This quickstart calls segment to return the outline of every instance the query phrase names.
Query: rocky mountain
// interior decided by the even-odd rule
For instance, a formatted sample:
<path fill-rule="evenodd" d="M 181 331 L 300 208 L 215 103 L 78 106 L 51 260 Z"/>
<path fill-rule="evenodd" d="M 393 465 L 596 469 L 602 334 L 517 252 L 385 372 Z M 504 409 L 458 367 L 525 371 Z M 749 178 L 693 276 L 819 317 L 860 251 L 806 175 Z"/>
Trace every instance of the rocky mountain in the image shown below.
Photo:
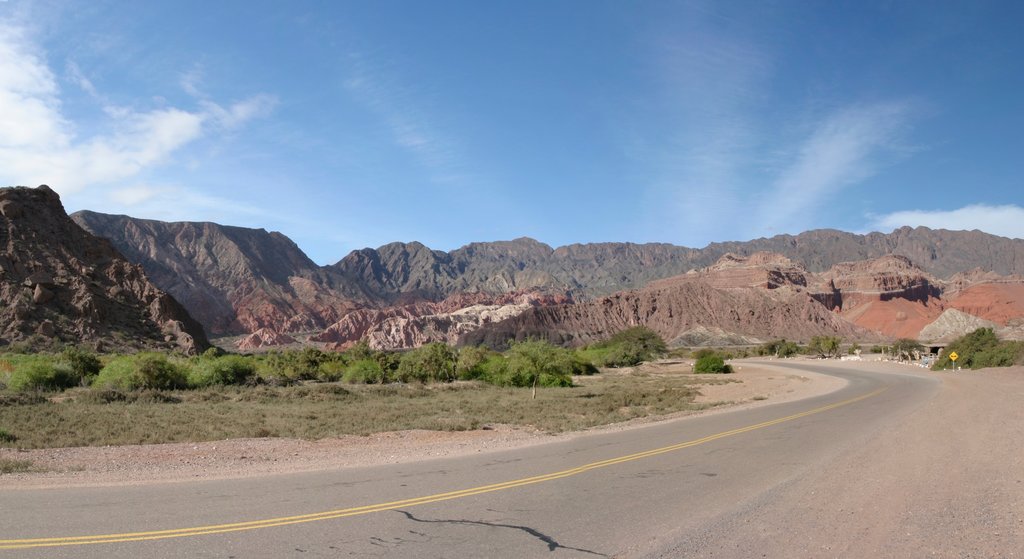
<path fill-rule="evenodd" d="M 36 347 L 46 346 L 53 340 L 69 343 L 86 343 L 106 349 L 147 348 L 173 348 L 188 353 L 195 353 L 209 346 L 201 327 L 174 298 L 150 283 L 141 267 L 128 261 L 108 241 L 89 234 L 69 219 L 57 194 L 45 185 L 34 189 L 22 187 L 0 188 L 0 344 L 20 342 Z"/>
<path fill-rule="evenodd" d="M 141 264 L 152 281 L 181 301 L 212 335 L 243 334 L 266 328 L 282 332 L 318 330 L 328 326 L 360 305 L 356 302 L 367 298 L 358 288 L 315 264 L 287 237 L 277 232 L 196 222 L 166 222 L 81 211 L 70 216 L 85 230 L 109 240 L 132 261 Z"/>
<path fill-rule="evenodd" d="M 366 340 L 373 349 L 387 349 L 415 347 L 434 342 L 456 344 L 462 336 L 485 325 L 514 317 L 533 307 L 572 303 L 568 297 L 527 291 L 496 296 L 479 293 L 454 295 L 439 302 L 425 302 L 382 309 L 362 309 L 351 312 L 316 336 L 310 337 L 311 341 L 325 343 L 329 349 L 343 349 L 361 340 Z"/>
<path fill-rule="evenodd" d="M 652 280 L 676 275 L 689 270 L 694 250 L 666 244 L 609 243 L 585 245 L 571 245 L 556 249 L 529 238 L 521 238 L 517 240 L 470 244 L 448 253 L 429 249 L 420 243 L 392 243 L 376 249 L 364 249 L 351 253 L 331 268 L 381 301 L 393 303 L 418 299 L 439 300 L 456 293 L 475 292 L 498 294 L 529 290 L 540 290 L 556 293 L 567 293 L 582 298 L 642 286 Z"/>
<path fill-rule="evenodd" d="M 980 233 L 903 228 L 888 234 L 857 235 L 828 229 L 743 242 L 716 243 L 699 250 L 666 244 L 598 243 L 552 247 L 530 239 L 470 244 L 450 252 L 435 251 L 419 243 L 396 243 L 354 251 L 334 265 L 319 267 L 281 233 L 203 223 L 168 223 L 81 211 L 73 217 L 86 229 L 108 238 L 133 261 L 141 263 L 154 282 L 177 297 L 216 335 L 261 333 L 244 343 L 258 347 L 312 331 L 311 341 L 341 348 L 365 336 L 377 347 L 398 347 L 467 338 L 474 329 L 513 318 L 511 314 L 536 312 L 552 300 L 594 301 L 620 291 L 662 286 L 665 278 L 698 277 L 715 290 L 756 289 L 772 291 L 785 288 L 805 294 L 846 321 L 889 337 L 912 337 L 939 317 L 951 299 L 942 292 L 968 292 L 975 284 L 998 282 L 1008 273 L 1024 273 L 1024 242 Z M 730 334 L 746 336 L 758 328 L 734 331 L 712 321 L 691 339 L 727 339 Z M 981 294 L 978 303 L 965 298 L 962 306 L 977 310 L 990 296 L 1019 297 L 1011 288 L 1001 287 L 1005 295 Z M 526 292 L 538 298 L 528 304 L 506 302 Z"/>
<path fill-rule="evenodd" d="M 714 345 L 724 343 L 756 343 L 780 337 L 803 341 L 815 335 L 838 335 L 848 339 L 874 340 L 877 336 L 839 318 L 803 290 L 786 286 L 770 289 L 743 287 L 717 287 L 698 274 L 689 274 L 653 283 L 644 289 L 623 292 L 578 304 L 535 307 L 515 317 L 482 327 L 463 336 L 459 343 L 472 345 L 483 344 L 497 348 L 504 347 L 509 340 L 544 339 L 560 344 L 583 344 L 600 340 L 629 327 L 644 325 L 656 331 L 672 345 Z"/>
<path fill-rule="evenodd" d="M 645 286 L 648 282 L 715 265 L 726 253 L 744 257 L 758 253 L 782 255 L 814 274 L 823 272 L 840 263 L 875 259 L 890 255 L 902 256 L 918 265 L 921 270 L 940 279 L 977 268 L 1001 274 L 1024 274 L 1024 240 L 1004 238 L 975 231 L 953 231 L 903 227 L 889 234 L 875 233 L 860 235 L 832 230 L 815 230 L 796 235 L 782 235 L 743 242 L 714 243 L 700 250 L 666 244 L 599 243 L 569 245 L 555 249 L 528 238 L 492 243 L 474 243 L 447 253 L 430 249 L 418 243 L 393 243 L 377 249 L 363 249 L 352 253 L 331 267 L 381 300 L 397 301 L 408 295 L 437 299 L 457 292 L 476 291 L 499 293 L 525 289 L 545 289 L 568 292 L 580 300 Z"/>

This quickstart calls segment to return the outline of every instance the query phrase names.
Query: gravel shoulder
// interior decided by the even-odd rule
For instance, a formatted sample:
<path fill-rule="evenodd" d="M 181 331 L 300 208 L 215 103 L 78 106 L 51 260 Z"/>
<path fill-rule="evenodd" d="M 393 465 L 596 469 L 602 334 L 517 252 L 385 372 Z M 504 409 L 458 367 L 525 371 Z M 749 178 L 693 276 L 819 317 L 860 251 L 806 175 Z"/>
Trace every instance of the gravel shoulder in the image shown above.
<path fill-rule="evenodd" d="M 845 381 L 833 377 L 738 360 L 734 362 L 736 373 L 727 377 L 736 382 L 702 387 L 697 402 L 713 406 L 706 410 L 636 420 L 578 432 L 549 435 L 531 429 L 497 425 L 481 430 L 455 432 L 407 431 L 380 433 L 368 436 L 347 436 L 313 441 L 278 438 L 242 439 L 195 443 L 45 449 L 31 450 L 0 449 L 0 460 L 28 460 L 40 471 L 0 475 L 0 489 L 30 489 L 84 486 L 101 486 L 183 482 L 194 480 L 226 479 L 408 462 L 517 448 L 583 436 L 593 433 L 636 428 L 654 421 L 684 421 L 691 416 L 725 412 L 733 409 L 767 405 L 822 395 L 843 388 Z M 660 362 L 642 365 L 638 371 L 649 374 L 678 374 L 689 369 L 687 362 Z"/>

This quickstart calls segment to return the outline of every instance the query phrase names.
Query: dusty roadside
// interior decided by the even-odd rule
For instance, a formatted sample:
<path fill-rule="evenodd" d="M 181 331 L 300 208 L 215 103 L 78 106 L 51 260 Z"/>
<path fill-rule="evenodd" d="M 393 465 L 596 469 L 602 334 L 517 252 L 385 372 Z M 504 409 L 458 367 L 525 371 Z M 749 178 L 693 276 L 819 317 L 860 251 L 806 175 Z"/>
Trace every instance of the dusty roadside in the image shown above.
<path fill-rule="evenodd" d="M 838 390 L 846 381 L 823 375 L 785 370 L 774 366 L 755 365 L 741 360 L 734 363 L 738 371 L 728 378 L 737 382 L 702 387 L 697 403 L 722 404 L 700 412 L 686 412 L 653 419 L 646 418 L 581 432 L 550 435 L 531 430 L 498 425 L 482 430 L 456 432 L 408 431 L 381 433 L 368 436 L 348 436 L 311 441 L 279 438 L 243 439 L 196 443 L 43 449 L 23 451 L 0 448 L 0 459 L 29 461 L 41 471 L 0 475 L 0 489 L 116 485 L 249 477 L 262 475 L 408 462 L 444 456 L 455 456 L 515 448 L 585 435 L 589 432 L 629 429 L 654 421 L 675 420 L 698 414 L 719 413 L 725 410 L 771 404 L 816 396 Z M 679 361 L 641 365 L 640 372 L 648 374 L 679 374 L 690 366 Z"/>

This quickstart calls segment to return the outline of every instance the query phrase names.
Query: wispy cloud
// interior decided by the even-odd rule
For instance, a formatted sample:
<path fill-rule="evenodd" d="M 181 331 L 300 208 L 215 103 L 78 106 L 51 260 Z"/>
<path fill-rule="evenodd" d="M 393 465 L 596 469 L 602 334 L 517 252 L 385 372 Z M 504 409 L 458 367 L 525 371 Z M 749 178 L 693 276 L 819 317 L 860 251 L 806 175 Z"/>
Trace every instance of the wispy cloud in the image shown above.
<path fill-rule="evenodd" d="M 798 231 L 817 225 L 821 212 L 846 192 L 913 150 L 906 146 L 906 138 L 917 111 L 914 102 L 897 99 L 864 102 L 839 96 L 822 98 L 810 93 L 804 102 L 777 99 L 780 63 L 769 35 L 754 33 L 719 13 L 714 3 L 694 8 L 678 27 L 656 34 L 652 58 L 660 94 L 657 129 L 668 132 L 648 143 L 661 153 L 650 162 L 655 171 L 646 192 L 654 236 L 662 236 L 665 227 L 676 228 L 677 242 L 699 245 L 710 241 Z"/>
<path fill-rule="evenodd" d="M 668 223 L 675 223 L 683 242 L 696 242 L 704 235 L 718 236 L 725 225 L 720 216 L 741 202 L 745 186 L 743 176 L 745 169 L 754 161 L 759 126 L 753 110 L 758 94 L 771 73 L 772 61 L 769 55 L 755 44 L 708 21 L 707 15 L 699 10 L 680 20 L 686 22 L 681 29 L 673 29 L 654 40 L 654 69 L 664 110 L 657 114 L 661 127 L 668 129 L 666 137 L 653 139 L 652 148 L 657 154 L 651 163 L 656 170 L 647 194 L 649 207 L 655 216 L 648 221 L 662 228 Z"/>
<path fill-rule="evenodd" d="M 763 203 L 758 221 L 769 229 L 782 228 L 825 204 L 836 200 L 839 192 L 868 178 L 877 172 L 886 157 L 906 151 L 901 139 L 912 111 L 907 103 L 890 102 L 843 107 L 825 115 L 812 126 L 809 135 L 803 140 L 792 159 L 774 180 L 768 196 Z"/>
<path fill-rule="evenodd" d="M 62 193 L 73 193 L 90 187 L 123 181 L 164 162 L 175 152 L 199 139 L 213 128 L 234 128 L 253 118 L 264 115 L 273 107 L 274 98 L 260 95 L 223 107 L 211 101 L 201 102 L 199 111 L 170 107 L 142 110 L 106 104 L 94 85 L 74 62 L 67 62 L 67 71 L 72 81 L 98 102 L 109 119 L 103 133 L 81 134 L 63 112 L 58 83 L 39 48 L 32 43 L 25 28 L 0 22 L 0 128 L 5 132 L 0 138 L 0 183 L 34 185 L 46 182 Z"/>
<path fill-rule="evenodd" d="M 888 231 L 904 226 L 922 226 L 934 229 L 963 230 L 979 230 L 989 233 L 1006 237 L 1024 239 L 1024 208 L 1016 205 L 997 205 L 975 204 L 952 210 L 905 210 L 879 216 L 869 216 L 871 229 L 879 231 Z"/>
<path fill-rule="evenodd" d="M 428 173 L 434 183 L 463 186 L 470 182 L 470 174 L 461 151 L 453 139 L 438 131 L 438 127 L 423 107 L 423 101 L 414 89 L 389 76 L 386 72 L 374 66 L 365 56 L 354 54 L 349 57 L 351 65 L 351 75 L 344 83 L 345 88 L 355 100 L 372 111 L 388 129 L 395 143 L 409 152 L 412 156 Z"/>

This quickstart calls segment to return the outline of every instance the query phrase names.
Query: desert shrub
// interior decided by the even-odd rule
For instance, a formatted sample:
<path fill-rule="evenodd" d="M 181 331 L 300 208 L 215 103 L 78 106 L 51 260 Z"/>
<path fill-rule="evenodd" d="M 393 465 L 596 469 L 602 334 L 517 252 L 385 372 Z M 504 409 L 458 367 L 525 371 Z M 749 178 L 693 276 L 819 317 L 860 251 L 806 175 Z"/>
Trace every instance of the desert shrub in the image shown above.
<path fill-rule="evenodd" d="M 773 356 L 783 358 L 792 356 L 798 354 L 800 349 L 798 344 L 784 339 L 778 339 L 766 343 L 758 347 L 756 351 L 758 355 L 765 356 Z"/>
<path fill-rule="evenodd" d="M 87 384 L 93 380 L 102 368 L 102 364 L 98 357 L 93 353 L 77 347 L 68 347 L 58 356 L 58 361 L 67 365 L 71 370 L 73 374 L 83 381 L 83 384 Z"/>
<path fill-rule="evenodd" d="M 352 384 L 380 384 L 385 382 L 384 372 L 379 363 L 372 359 L 364 359 L 351 363 L 345 370 L 342 379 L 344 382 Z"/>
<path fill-rule="evenodd" d="M 572 376 L 574 368 L 578 366 L 570 351 L 543 341 L 528 341 L 514 344 L 506 353 L 502 363 L 488 361 L 487 366 L 488 372 L 483 379 L 496 385 L 524 387 L 529 386 L 572 386 Z"/>
<path fill-rule="evenodd" d="M 169 361 L 165 355 L 154 353 L 141 353 L 133 355 L 115 357 L 101 371 L 93 383 L 94 387 L 98 389 L 117 389 L 124 390 L 155 389 L 160 390 L 182 388 L 187 386 L 187 376 L 184 370 L 175 363 Z"/>
<path fill-rule="evenodd" d="M 1011 366 L 1017 364 L 1024 364 L 1024 343 L 1011 341 L 1000 341 L 991 328 L 980 328 L 950 343 L 940 358 L 936 360 L 932 368 L 936 370 L 952 368 L 954 363 L 948 357 L 953 351 L 959 355 L 956 365 L 962 368 L 977 369 L 989 367 Z"/>
<path fill-rule="evenodd" d="M 823 358 L 834 357 L 839 357 L 841 350 L 841 338 L 832 336 L 815 336 L 811 338 L 808 347 L 810 352 Z"/>
<path fill-rule="evenodd" d="M 215 385 L 232 385 L 245 384 L 251 381 L 256 375 L 256 366 L 253 359 L 239 355 L 224 355 L 219 357 L 209 358 L 203 358 L 192 363 L 187 375 L 188 385 L 192 387 L 203 387 Z"/>
<path fill-rule="evenodd" d="M 732 373 L 732 369 L 730 365 L 726 364 L 723 358 L 716 354 L 702 356 L 697 360 L 694 366 L 694 372 L 704 374 L 725 374 Z"/>
<path fill-rule="evenodd" d="M 347 365 L 342 359 L 333 359 L 322 363 L 321 363 L 318 369 L 318 379 L 327 382 L 334 382 L 342 379 Z"/>
<path fill-rule="evenodd" d="M 74 386 L 80 383 L 82 377 L 76 376 L 68 364 L 55 362 L 48 357 L 40 356 L 34 359 L 27 360 L 20 363 L 10 375 L 7 383 L 9 389 L 18 392 L 33 390 L 60 390 Z"/>
<path fill-rule="evenodd" d="M 0 429 L 0 444 L 11 444 L 17 441 L 18 437 L 11 433 L 1 428 Z"/>
<path fill-rule="evenodd" d="M 690 356 L 694 359 L 699 360 L 705 357 L 719 355 L 719 353 L 716 349 L 708 348 L 700 348 L 691 352 Z"/>
<path fill-rule="evenodd" d="M 459 380 L 472 380 L 482 378 L 486 373 L 485 363 L 494 356 L 499 355 L 491 349 L 481 346 L 470 346 L 459 349 L 458 358 L 456 364 L 456 375 Z"/>
<path fill-rule="evenodd" d="M 642 326 L 638 326 L 618 332 L 607 340 L 592 345 L 582 352 L 586 359 L 599 366 L 612 367 L 621 367 L 632 366 L 664 355 L 668 351 L 665 342 L 658 334 L 649 328 Z"/>
<path fill-rule="evenodd" d="M 456 376 L 457 355 L 454 350 L 445 344 L 439 343 L 430 343 L 402 355 L 397 371 L 397 379 L 402 382 L 449 382 L 455 380 Z"/>

